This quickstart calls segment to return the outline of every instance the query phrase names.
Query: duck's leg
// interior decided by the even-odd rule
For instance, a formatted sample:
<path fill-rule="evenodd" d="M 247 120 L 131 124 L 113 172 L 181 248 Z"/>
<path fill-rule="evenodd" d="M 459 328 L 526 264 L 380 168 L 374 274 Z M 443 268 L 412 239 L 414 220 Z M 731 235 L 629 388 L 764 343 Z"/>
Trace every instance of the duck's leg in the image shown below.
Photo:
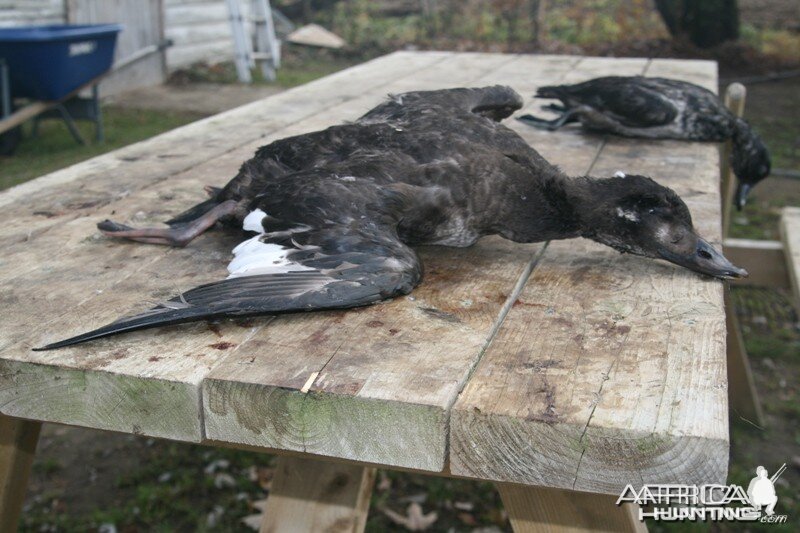
<path fill-rule="evenodd" d="M 566 112 L 569 109 L 564 105 L 552 103 L 541 105 L 541 110 L 552 111 L 562 113 Z"/>
<path fill-rule="evenodd" d="M 528 114 L 518 117 L 519 120 L 538 128 L 554 131 L 558 129 L 566 124 L 579 121 L 580 108 L 572 108 L 563 113 L 561 116 L 553 120 L 547 120 Z"/>
<path fill-rule="evenodd" d="M 212 226 L 221 218 L 234 212 L 238 203 L 234 200 L 229 200 L 221 203 L 199 217 L 189 222 L 175 225 L 169 228 L 144 228 L 138 229 L 106 220 L 98 224 L 98 228 L 105 235 L 112 237 L 123 238 L 145 243 L 166 245 L 180 247 L 186 246 L 189 242 Z"/>

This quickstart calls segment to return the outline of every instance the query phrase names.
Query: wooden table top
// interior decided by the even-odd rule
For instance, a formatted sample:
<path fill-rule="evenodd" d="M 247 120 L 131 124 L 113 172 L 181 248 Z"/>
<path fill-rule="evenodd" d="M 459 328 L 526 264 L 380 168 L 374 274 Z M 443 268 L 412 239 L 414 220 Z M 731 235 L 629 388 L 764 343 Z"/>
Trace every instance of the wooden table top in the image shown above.
<path fill-rule="evenodd" d="M 221 232 L 208 232 L 183 250 L 121 242 L 102 237 L 94 225 L 105 217 L 144 226 L 163 221 L 204 198 L 203 185 L 224 185 L 256 148 L 273 140 L 355 119 L 391 92 L 508 83 L 526 98 L 526 111 L 539 111 L 531 96 L 538 86 L 614 74 L 676 77 L 716 90 L 716 66 L 713 62 L 434 52 L 396 52 L 277 95 L 106 154 L 1 193 L 0 262 L 0 411 L 6 415 L 194 442 L 223 443 L 297 452 L 452 475 L 616 494 L 627 483 L 724 482 L 727 473 L 728 427 L 723 284 L 665 263 L 624 255 L 582 239 L 525 246 L 489 237 L 469 249 L 423 248 L 427 279 L 411 296 L 357 310 L 185 325 L 134 333 L 56 351 L 34 352 L 29 348 L 92 329 L 191 287 L 224 277 L 234 242 Z M 719 156 L 716 145 L 665 141 L 656 143 L 585 134 L 575 127 L 548 134 L 509 119 L 505 122 L 567 173 L 609 176 L 618 170 L 649 175 L 680 193 L 691 209 L 698 230 L 717 245 L 720 238 Z"/>

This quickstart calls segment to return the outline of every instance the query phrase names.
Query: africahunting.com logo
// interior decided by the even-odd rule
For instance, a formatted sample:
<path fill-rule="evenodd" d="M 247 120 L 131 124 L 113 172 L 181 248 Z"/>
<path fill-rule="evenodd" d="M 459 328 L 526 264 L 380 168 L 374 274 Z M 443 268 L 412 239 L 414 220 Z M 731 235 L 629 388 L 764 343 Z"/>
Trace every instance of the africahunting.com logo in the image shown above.
<path fill-rule="evenodd" d="M 756 475 L 750 482 L 746 491 L 743 487 L 734 484 L 726 485 L 715 484 L 701 485 L 657 484 L 643 486 L 637 491 L 630 483 L 624 488 L 617 501 L 617 506 L 627 502 L 639 504 L 639 520 L 650 519 L 661 521 L 759 521 L 765 523 L 785 523 L 788 515 L 776 515 L 774 511 L 777 501 L 774 483 L 786 469 L 785 463 L 769 478 L 767 470 L 762 466 L 757 466 Z"/>

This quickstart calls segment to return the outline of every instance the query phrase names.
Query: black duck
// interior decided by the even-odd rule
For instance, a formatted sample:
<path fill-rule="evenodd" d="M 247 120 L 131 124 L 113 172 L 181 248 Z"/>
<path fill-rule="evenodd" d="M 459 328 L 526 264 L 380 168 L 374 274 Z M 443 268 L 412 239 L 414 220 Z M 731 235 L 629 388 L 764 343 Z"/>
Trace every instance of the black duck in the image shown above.
<path fill-rule="evenodd" d="M 412 246 L 422 244 L 466 247 L 485 235 L 498 234 L 519 243 L 585 237 L 628 253 L 664 259 L 710 276 L 728 278 L 746 275 L 695 233 L 687 205 L 671 190 L 644 176 L 617 176 L 604 179 L 568 177 L 544 159 L 517 134 L 497 122 L 521 107 L 521 97 L 508 87 L 494 87 L 415 92 L 394 96 L 351 124 L 279 140 L 259 149 L 224 188 L 207 188 L 212 197 L 168 222 L 169 228 L 135 229 L 106 220 L 97 225 L 106 235 L 143 242 L 183 246 L 218 221 L 241 229 L 244 241 L 234 249 L 227 279 L 191 289 L 141 314 L 121 319 L 101 328 L 42 348 L 51 349 L 127 331 L 210 318 L 354 307 L 409 293 L 422 279 L 422 265 Z"/>
<path fill-rule="evenodd" d="M 733 148 L 731 156 L 732 168 L 739 181 L 734 201 L 738 209 L 743 208 L 748 193 L 757 183 L 769 175 L 771 165 L 769 154 L 761 139 L 745 120 L 737 117 L 711 91 L 687 82 L 663 78 L 635 76 L 631 77 L 600 77 L 573 85 L 546 86 L 538 89 L 536 97 L 559 99 L 564 105 L 552 104 L 544 107 L 562 114 L 554 120 L 546 120 L 525 114 L 518 119 L 534 126 L 554 130 L 572 122 L 580 122 L 584 128 L 629 137 L 719 142 L 731 139 Z"/>

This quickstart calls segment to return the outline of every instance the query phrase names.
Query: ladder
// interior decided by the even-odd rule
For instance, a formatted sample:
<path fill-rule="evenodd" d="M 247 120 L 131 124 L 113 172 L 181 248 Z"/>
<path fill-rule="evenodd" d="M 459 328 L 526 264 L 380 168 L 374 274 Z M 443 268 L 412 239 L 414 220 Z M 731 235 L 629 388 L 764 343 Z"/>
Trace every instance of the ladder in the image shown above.
<path fill-rule="evenodd" d="M 232 31 L 237 75 L 240 82 L 245 83 L 252 83 L 251 69 L 259 66 L 265 79 L 275 81 L 275 71 L 280 65 L 280 41 L 276 38 L 272 10 L 268 0 L 251 0 L 250 11 L 251 15 L 249 19 L 243 15 L 241 0 L 226 0 Z M 255 39 L 250 35 L 249 27 L 251 21 L 255 31 Z"/>

